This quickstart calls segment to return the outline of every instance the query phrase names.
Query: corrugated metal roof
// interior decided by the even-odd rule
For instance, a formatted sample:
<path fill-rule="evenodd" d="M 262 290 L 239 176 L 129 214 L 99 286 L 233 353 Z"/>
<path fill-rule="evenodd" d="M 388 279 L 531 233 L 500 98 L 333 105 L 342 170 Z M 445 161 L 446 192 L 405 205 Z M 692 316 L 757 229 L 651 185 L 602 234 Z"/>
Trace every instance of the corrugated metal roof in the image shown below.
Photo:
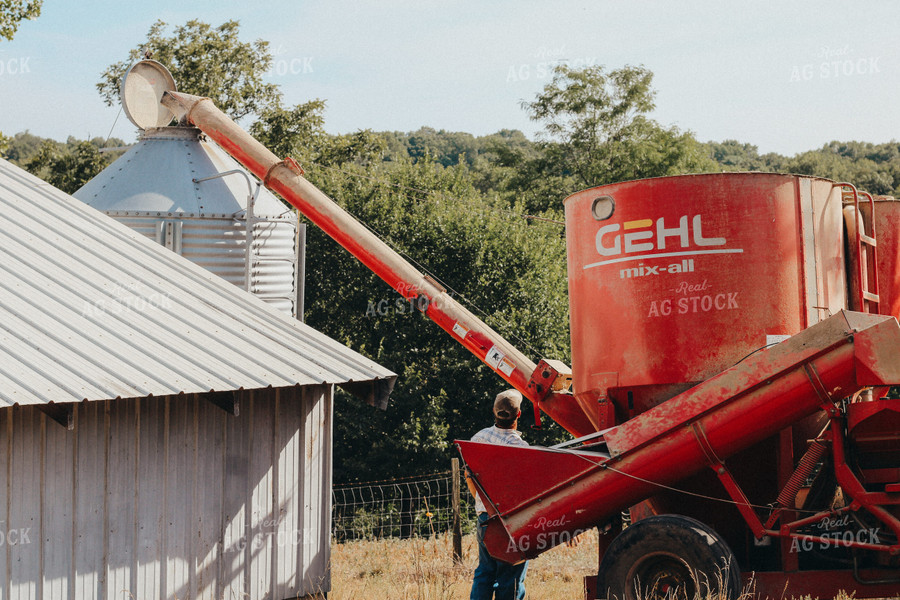
<path fill-rule="evenodd" d="M 327 383 L 340 384 L 374 404 L 385 406 L 396 376 L 386 369 L 307 326 L 280 313 L 263 302 L 6 161 L 0 160 L 0 406 L 70 402 Z"/>

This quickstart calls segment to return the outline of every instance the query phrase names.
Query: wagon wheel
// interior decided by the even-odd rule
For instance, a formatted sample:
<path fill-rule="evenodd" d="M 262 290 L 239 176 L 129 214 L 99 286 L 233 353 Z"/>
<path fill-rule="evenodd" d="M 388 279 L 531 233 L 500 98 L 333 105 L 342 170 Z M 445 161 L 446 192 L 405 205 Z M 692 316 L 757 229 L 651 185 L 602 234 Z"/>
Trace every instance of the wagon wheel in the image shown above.
<path fill-rule="evenodd" d="M 612 543 L 600 564 L 598 579 L 600 597 L 621 600 L 693 600 L 711 595 L 722 600 L 733 600 L 739 596 L 741 589 L 740 570 L 729 547 L 714 531 L 699 521 L 679 515 L 663 515 L 643 519 L 626 528 Z"/>

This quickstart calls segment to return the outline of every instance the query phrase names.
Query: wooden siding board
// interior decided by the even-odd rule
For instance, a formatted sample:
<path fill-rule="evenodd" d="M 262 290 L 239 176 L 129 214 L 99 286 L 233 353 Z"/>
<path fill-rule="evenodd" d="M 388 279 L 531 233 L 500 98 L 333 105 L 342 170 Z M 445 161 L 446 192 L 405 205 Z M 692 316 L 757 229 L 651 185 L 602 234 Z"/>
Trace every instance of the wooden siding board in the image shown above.
<path fill-rule="evenodd" d="M 309 529 L 314 532 L 315 543 L 309 548 L 310 552 L 305 561 L 304 570 L 309 586 L 322 591 L 330 591 L 330 546 L 331 524 L 332 431 L 331 390 L 325 392 L 320 386 L 317 396 L 309 402 L 310 414 L 305 430 L 310 438 L 303 471 L 308 474 L 311 484 L 307 495 L 309 502 L 304 521 Z"/>
<path fill-rule="evenodd" d="M 41 474 L 43 456 L 41 422 L 42 415 L 35 414 L 36 410 L 23 410 L 19 408 L 14 415 L 12 458 L 12 502 L 9 513 L 9 521 L 0 526 L 0 532 L 3 536 L 10 556 L 10 599 L 15 600 L 35 600 L 41 597 L 42 581 L 40 577 L 41 550 Z"/>
<path fill-rule="evenodd" d="M 164 451 L 166 424 L 164 399 L 143 399 L 140 403 L 138 420 L 140 431 L 138 467 L 139 471 L 136 478 L 135 569 L 137 576 L 134 598 L 144 600 L 161 600 L 165 598 L 162 585 L 163 574 L 162 563 L 164 544 L 163 530 L 166 504 L 164 496 L 166 472 L 165 468 Z"/>
<path fill-rule="evenodd" d="M 275 597 L 287 598 L 301 593 L 298 571 L 299 554 L 302 545 L 304 531 L 299 527 L 300 483 L 302 472 L 298 463 L 302 446 L 302 410 L 303 394 L 299 389 L 282 390 L 279 396 L 276 410 L 279 418 L 276 447 L 280 449 L 277 461 L 277 502 L 278 508 L 277 549 L 273 572 L 273 582 L 275 586 Z"/>
<path fill-rule="evenodd" d="M 138 432 L 138 417 L 137 402 L 116 402 L 109 405 L 109 426 L 108 435 L 110 466 L 107 476 L 106 498 L 107 514 L 107 537 L 108 557 L 106 566 L 108 583 L 106 596 L 107 600 L 121 600 L 123 594 L 135 589 L 136 575 L 133 571 L 135 556 L 134 523 L 136 518 L 135 503 L 136 452 L 135 443 Z"/>
<path fill-rule="evenodd" d="M 195 403 L 186 398 L 168 399 L 169 420 L 168 425 L 167 456 L 166 512 L 165 531 L 166 594 L 168 598 L 187 598 L 192 585 L 192 566 L 189 555 L 191 546 L 190 540 L 192 527 L 191 520 L 191 508 L 193 497 L 193 486 L 195 443 L 193 432 L 193 415 Z"/>
<path fill-rule="evenodd" d="M 0 482 L 6 486 L 0 492 L 0 519 L 3 529 L 9 521 L 9 510 L 12 503 L 12 492 L 13 488 L 12 471 L 13 412 L 10 410 L 0 411 L 0 446 L 5 454 L 0 464 Z M 0 597 L 5 598 L 10 598 L 9 569 L 9 562 L 10 558 L 7 545 L 4 543 L 0 548 Z"/>
<path fill-rule="evenodd" d="M 319 514 L 322 523 L 319 534 L 319 561 L 314 567 L 314 573 L 321 574 L 322 582 L 322 590 L 331 592 L 331 543 L 333 510 L 332 501 L 333 473 L 333 411 L 334 407 L 333 398 L 334 385 L 329 386 L 321 386 L 323 392 L 316 398 L 316 403 L 323 412 L 321 440 L 320 445 L 323 455 L 321 464 L 313 467 L 319 469 L 322 479 L 318 490 L 322 501 Z"/>
<path fill-rule="evenodd" d="M 45 462 L 42 486 L 44 487 L 42 511 L 43 535 L 41 539 L 43 558 L 43 599 L 48 600 L 74 599 L 74 589 L 70 580 L 72 569 L 72 551 L 74 535 L 73 503 L 74 467 L 73 461 L 74 451 L 74 432 L 70 431 L 51 419 L 44 417 Z"/>
<path fill-rule="evenodd" d="M 265 395 L 255 395 L 247 422 L 250 429 L 251 447 L 252 451 L 248 453 L 252 490 L 250 499 L 251 513 L 249 540 L 250 551 L 249 572 L 251 596 L 260 599 L 272 593 L 272 559 L 274 542 L 272 534 L 276 517 L 273 513 L 274 500 L 273 496 L 274 460 L 275 404 L 274 393 Z"/>
<path fill-rule="evenodd" d="M 78 404 L 77 426 L 75 437 L 77 461 L 73 511 L 75 515 L 74 532 L 75 594 L 77 598 L 102 598 L 105 573 L 102 533 L 104 529 L 103 491 L 105 487 L 105 446 L 103 442 L 105 435 L 105 403 Z"/>
<path fill-rule="evenodd" d="M 223 507 L 222 486 L 218 479 L 224 470 L 225 418 L 235 418 L 208 401 L 200 399 L 197 403 L 195 422 L 196 434 L 196 444 L 200 451 L 196 452 L 196 467 L 194 479 L 194 509 L 192 538 L 196 577 L 195 584 L 191 597 L 203 600 L 220 600 L 217 591 L 218 578 L 217 567 L 221 551 L 220 542 L 223 525 Z"/>
<path fill-rule="evenodd" d="M 306 590 L 313 589 L 317 583 L 310 570 L 310 564 L 316 554 L 318 547 L 318 537 L 317 524 L 311 522 L 308 516 L 314 503 L 315 487 L 320 483 L 315 473 L 310 472 L 311 460 L 314 453 L 314 437 L 312 433 L 316 421 L 315 410 L 315 397 L 317 390 L 307 389 L 303 395 L 302 402 L 301 444 L 299 458 L 299 470 L 304 475 L 300 478 L 301 490 L 299 512 L 299 519 L 302 524 L 305 540 L 300 557 L 301 561 L 298 568 L 302 589 Z"/>
<path fill-rule="evenodd" d="M 225 452 L 225 457 L 223 554 L 221 562 L 219 596 L 229 598 L 245 598 L 249 592 L 246 588 L 245 568 L 248 554 L 246 537 L 248 516 L 247 501 L 249 482 L 249 465 L 246 458 L 249 445 L 245 429 L 246 417 L 252 402 L 252 392 L 240 393 L 241 416 L 227 420 Z"/>

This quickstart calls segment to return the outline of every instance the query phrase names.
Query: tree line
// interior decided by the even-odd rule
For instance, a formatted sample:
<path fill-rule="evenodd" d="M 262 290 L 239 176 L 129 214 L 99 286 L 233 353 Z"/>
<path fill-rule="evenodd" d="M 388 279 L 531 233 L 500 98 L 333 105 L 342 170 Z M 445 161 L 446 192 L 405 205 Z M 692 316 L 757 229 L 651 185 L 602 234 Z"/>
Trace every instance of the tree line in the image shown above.
<path fill-rule="evenodd" d="M 279 88 L 264 79 L 273 59 L 266 41 L 243 42 L 235 20 L 217 27 L 195 20 L 170 30 L 164 22 L 154 23 L 144 41 L 103 73 L 97 87 L 103 101 L 116 104 L 120 78 L 129 65 L 147 55 L 167 65 L 182 91 L 209 97 L 279 156 L 293 156 L 303 165 L 309 179 L 421 268 L 434 275 L 461 301 L 535 360 L 544 357 L 569 361 L 568 305 L 562 199 L 579 189 L 623 180 L 688 173 L 728 171 L 775 171 L 812 175 L 853 182 L 872 193 L 900 195 L 900 143 L 832 142 L 818 149 L 788 157 L 773 153 L 760 155 L 756 146 L 732 140 L 702 143 L 691 133 L 652 120 L 655 95 L 651 72 L 641 66 L 569 68 L 560 65 L 544 89 L 521 107 L 542 129 L 534 141 L 515 129 L 482 136 L 423 127 L 413 132 L 375 132 L 368 129 L 338 136 L 325 132 L 325 100 L 314 100 L 291 106 L 285 105 Z M 307 245 L 306 323 L 397 372 L 399 377 L 388 411 L 377 411 L 339 392 L 335 409 L 334 477 L 337 482 L 418 474 L 444 468 L 453 454 L 452 439 L 467 438 L 490 421 L 491 400 L 505 383 L 421 314 L 398 300 L 399 296 L 315 227 L 310 227 Z M 47 140 L 24 131 L 0 140 L 0 153 L 67 192 L 74 192 L 122 153 L 123 140 Z M 546 420 L 544 430 L 525 432 L 530 442 L 549 444 L 564 437 L 561 429 Z"/>

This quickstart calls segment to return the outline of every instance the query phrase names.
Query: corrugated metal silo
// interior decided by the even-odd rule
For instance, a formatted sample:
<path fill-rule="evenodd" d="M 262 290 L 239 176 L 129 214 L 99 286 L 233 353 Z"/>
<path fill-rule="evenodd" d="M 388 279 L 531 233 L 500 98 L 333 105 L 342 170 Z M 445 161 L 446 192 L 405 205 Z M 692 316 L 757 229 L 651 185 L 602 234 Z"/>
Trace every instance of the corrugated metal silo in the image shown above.
<path fill-rule="evenodd" d="M 136 104 L 143 98 L 132 90 L 135 82 L 142 83 L 152 77 L 171 79 L 164 67 L 151 61 L 143 61 L 134 66 L 123 83 L 123 104 L 129 117 L 142 131 L 139 142 L 74 194 L 79 199 L 231 282 L 259 296 L 279 309 L 295 316 L 302 315 L 302 252 L 303 226 L 294 212 L 265 188 L 233 159 L 194 127 L 166 126 L 171 116 L 143 113 Z"/>

